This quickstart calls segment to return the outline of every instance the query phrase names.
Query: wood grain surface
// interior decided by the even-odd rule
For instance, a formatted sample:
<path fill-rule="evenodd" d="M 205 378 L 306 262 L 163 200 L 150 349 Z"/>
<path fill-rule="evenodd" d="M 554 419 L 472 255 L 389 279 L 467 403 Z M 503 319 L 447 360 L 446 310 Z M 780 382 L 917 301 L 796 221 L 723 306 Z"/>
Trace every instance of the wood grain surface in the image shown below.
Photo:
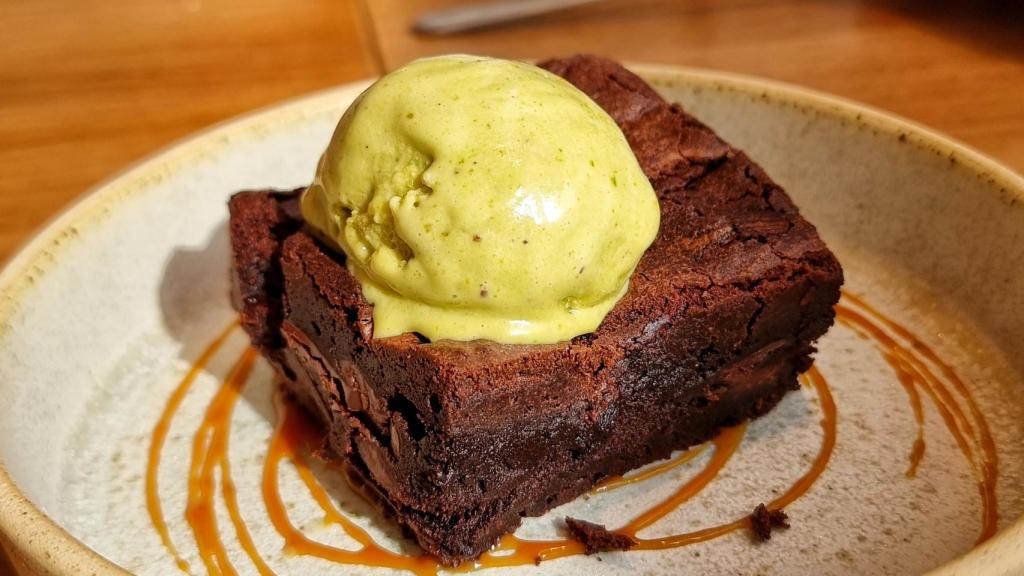
<path fill-rule="evenodd" d="M 1024 24 L 1018 2 L 758 0 L 614 0 L 510 26 L 441 38 L 419 36 L 408 31 L 415 16 L 429 9 L 458 4 L 461 0 L 72 0 L 6 0 L 0 4 L 4 43 L 0 60 L 0 262 L 36 228 L 83 191 L 140 158 L 196 130 L 251 109 L 319 88 L 369 76 L 421 55 L 458 51 L 514 57 L 540 57 L 588 51 L 623 59 L 700 66 L 757 75 L 813 87 L 887 109 L 950 134 L 1024 172 Z"/>
<path fill-rule="evenodd" d="M 0 65 L 0 261 L 10 254 L 33 230 L 83 191 L 146 155 L 212 123 L 301 93 L 377 74 L 356 0 L 74 0 L 0 0 L 0 27 L 3 38 Z"/>
<path fill-rule="evenodd" d="M 502 28 L 439 38 L 419 36 L 408 31 L 415 16 L 428 9 L 458 4 L 450 0 L 1 0 L 0 9 L 3 48 L 0 52 L 0 262 L 4 261 L 29 234 L 79 194 L 138 159 L 194 131 L 256 107 L 320 88 L 373 75 L 418 56 L 455 51 L 533 58 L 589 51 L 627 60 L 690 65 L 758 75 L 827 91 L 883 108 L 946 132 L 1024 172 L 1024 23 L 1019 0 L 960 1 L 690 0 L 616 0 Z M 0 574 L 9 570 L 0 557 Z"/>
<path fill-rule="evenodd" d="M 744 73 L 790 82 L 845 96 L 907 117 L 947 133 L 990 154 L 1020 172 L 1024 170 L 1024 2 L 1017 0 L 824 1 L 820 0 L 613 0 L 505 28 L 446 37 L 420 36 L 407 32 L 416 15 L 429 8 L 461 3 L 453 0 L 374 0 L 368 4 L 386 65 L 391 68 L 416 56 L 449 52 L 474 52 L 513 57 L 541 57 L 581 52 L 599 53 L 627 60 L 687 65 Z"/>

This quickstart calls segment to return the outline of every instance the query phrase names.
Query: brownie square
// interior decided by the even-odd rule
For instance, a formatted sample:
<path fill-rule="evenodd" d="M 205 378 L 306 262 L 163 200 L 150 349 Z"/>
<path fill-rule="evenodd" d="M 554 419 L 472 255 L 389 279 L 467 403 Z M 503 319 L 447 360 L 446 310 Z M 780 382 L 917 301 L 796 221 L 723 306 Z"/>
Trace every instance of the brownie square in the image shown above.
<path fill-rule="evenodd" d="M 830 327 L 843 278 L 839 263 L 786 195 L 755 163 L 617 63 L 591 56 L 576 56 L 540 64 L 579 87 L 607 111 L 623 131 L 661 202 L 661 230 L 639 263 L 627 293 L 595 332 L 553 345 L 509 345 L 490 342 L 427 342 L 415 333 L 374 340 L 371 308 L 340 254 L 325 247 L 304 229 L 297 205 L 299 192 L 240 192 L 230 199 L 234 302 L 253 341 L 276 368 L 286 387 L 327 429 L 329 451 L 372 489 L 423 548 L 449 566 L 477 556 L 518 526 L 523 516 L 540 514 L 589 490 L 598 482 L 711 438 L 719 428 L 765 413 L 796 385 L 796 375 L 810 366 L 814 341 Z"/>

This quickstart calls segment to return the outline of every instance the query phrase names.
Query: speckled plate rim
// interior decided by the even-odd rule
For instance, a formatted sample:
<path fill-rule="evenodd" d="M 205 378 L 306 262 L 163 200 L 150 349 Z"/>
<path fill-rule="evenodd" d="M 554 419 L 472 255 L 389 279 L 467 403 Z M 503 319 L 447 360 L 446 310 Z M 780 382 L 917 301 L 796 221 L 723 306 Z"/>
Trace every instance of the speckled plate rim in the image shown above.
<path fill-rule="evenodd" d="M 43 226 L 0 270 L 0 334 L 6 332 L 20 296 L 58 260 L 63 247 L 74 242 L 83 229 L 101 224 L 126 198 L 146 192 L 150 185 L 199 158 L 216 152 L 238 137 L 253 136 L 335 107 L 341 98 L 364 89 L 370 81 L 365 80 L 308 94 L 234 118 L 192 135 L 144 159 L 86 193 Z M 854 101 L 789 84 L 730 73 L 667 65 L 627 64 L 655 86 L 696 85 L 709 90 L 738 92 L 782 106 L 803 108 L 892 137 L 960 164 L 999 189 L 1000 200 L 1010 205 L 1024 201 L 1024 177 L 974 149 L 919 124 Z M 0 464 L 0 539 L 13 557 L 15 564 L 31 569 L 34 573 L 60 575 L 85 574 L 129 574 L 82 543 L 30 502 Z M 933 576 L 966 574 L 989 575 L 1024 573 L 1024 518 L 1019 518 L 989 541 L 929 573 Z"/>

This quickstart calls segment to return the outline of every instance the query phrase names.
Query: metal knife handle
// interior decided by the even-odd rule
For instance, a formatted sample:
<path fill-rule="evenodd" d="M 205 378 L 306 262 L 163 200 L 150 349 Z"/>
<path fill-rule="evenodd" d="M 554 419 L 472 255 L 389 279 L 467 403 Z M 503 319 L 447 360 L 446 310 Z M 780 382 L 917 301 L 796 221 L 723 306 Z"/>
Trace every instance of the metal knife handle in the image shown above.
<path fill-rule="evenodd" d="M 502 1 L 468 5 L 428 12 L 422 15 L 415 23 L 413 29 L 417 32 L 435 35 L 449 34 L 512 22 L 588 4 L 596 3 L 602 0 L 504 0 Z"/>

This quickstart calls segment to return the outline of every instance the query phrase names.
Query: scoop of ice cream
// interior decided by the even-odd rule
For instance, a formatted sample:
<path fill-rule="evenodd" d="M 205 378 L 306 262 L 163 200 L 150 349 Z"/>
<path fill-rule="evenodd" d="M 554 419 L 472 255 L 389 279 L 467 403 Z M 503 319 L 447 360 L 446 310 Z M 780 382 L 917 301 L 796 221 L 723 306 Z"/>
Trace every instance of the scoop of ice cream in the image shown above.
<path fill-rule="evenodd" d="M 302 201 L 303 217 L 323 239 L 344 251 L 348 268 L 361 283 L 365 297 L 374 305 L 374 338 L 415 331 L 432 340 L 489 340 L 507 343 L 554 343 L 593 331 L 627 290 L 631 273 L 658 231 L 659 203 L 619 128 L 599 106 L 565 80 L 527 63 L 469 56 L 448 56 L 417 60 L 379 79 L 344 114 Z"/>

